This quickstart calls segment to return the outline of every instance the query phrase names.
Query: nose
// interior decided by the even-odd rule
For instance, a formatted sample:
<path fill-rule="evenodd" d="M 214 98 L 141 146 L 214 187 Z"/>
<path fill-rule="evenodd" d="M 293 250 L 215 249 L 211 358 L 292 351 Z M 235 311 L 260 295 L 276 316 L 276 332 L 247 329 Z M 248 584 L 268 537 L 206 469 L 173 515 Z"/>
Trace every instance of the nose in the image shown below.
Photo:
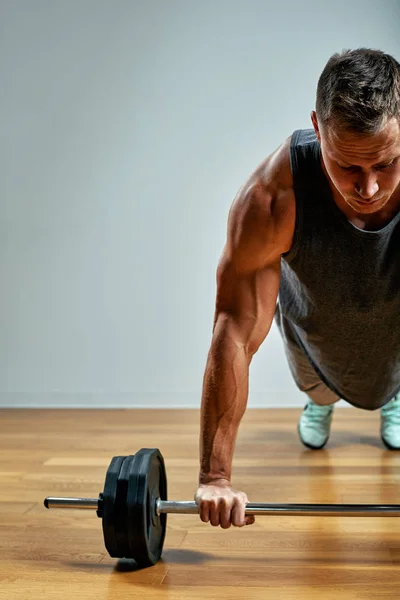
<path fill-rule="evenodd" d="M 378 183 L 376 177 L 376 175 L 372 174 L 361 176 L 358 180 L 355 185 L 355 189 L 357 193 L 362 199 L 366 200 L 370 200 L 375 196 L 379 189 Z"/>

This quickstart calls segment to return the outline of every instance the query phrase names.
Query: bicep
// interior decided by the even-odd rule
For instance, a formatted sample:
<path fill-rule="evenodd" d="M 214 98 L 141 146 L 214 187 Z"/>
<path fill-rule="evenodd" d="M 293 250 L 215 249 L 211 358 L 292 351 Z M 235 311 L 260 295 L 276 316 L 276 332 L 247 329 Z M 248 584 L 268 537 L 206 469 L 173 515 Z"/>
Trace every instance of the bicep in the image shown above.
<path fill-rule="evenodd" d="M 289 248 L 293 227 L 293 203 L 287 200 L 288 196 L 281 192 L 270 192 L 259 182 L 241 191 L 229 213 L 227 239 L 217 272 L 217 291 L 214 327 L 219 329 L 227 323 L 237 343 L 246 345 L 251 353 L 257 350 L 269 331 L 274 317 L 279 289 L 281 268 L 281 256 Z"/>
<path fill-rule="evenodd" d="M 214 328 L 219 329 L 228 319 L 231 333 L 236 343 L 245 346 L 252 354 L 256 351 L 265 338 L 269 331 L 273 321 L 279 289 L 280 277 L 280 259 L 260 269 L 252 270 L 243 273 L 239 273 L 231 261 L 223 257 L 219 265 L 217 275 L 217 290 Z"/>

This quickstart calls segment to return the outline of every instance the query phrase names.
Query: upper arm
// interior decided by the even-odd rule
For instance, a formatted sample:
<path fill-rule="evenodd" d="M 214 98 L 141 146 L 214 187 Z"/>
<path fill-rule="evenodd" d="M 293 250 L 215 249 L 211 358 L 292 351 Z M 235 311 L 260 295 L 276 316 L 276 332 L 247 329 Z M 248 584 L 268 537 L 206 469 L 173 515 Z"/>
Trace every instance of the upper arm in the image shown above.
<path fill-rule="evenodd" d="M 236 197 L 229 213 L 227 239 L 217 270 L 217 292 L 214 325 L 217 330 L 229 320 L 230 330 L 236 343 L 246 346 L 250 353 L 254 353 L 262 342 L 270 329 L 275 311 L 280 281 L 280 263 L 281 255 L 290 249 L 294 229 L 295 207 L 290 181 L 281 181 L 276 164 L 271 166 L 267 161 L 241 189 Z"/>

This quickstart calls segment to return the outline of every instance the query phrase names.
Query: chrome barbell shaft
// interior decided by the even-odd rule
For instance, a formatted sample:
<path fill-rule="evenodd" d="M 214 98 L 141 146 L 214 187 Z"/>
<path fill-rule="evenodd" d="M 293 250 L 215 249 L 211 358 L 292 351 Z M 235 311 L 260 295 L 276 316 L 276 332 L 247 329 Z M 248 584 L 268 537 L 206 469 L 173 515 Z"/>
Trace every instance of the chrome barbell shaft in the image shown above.
<path fill-rule="evenodd" d="M 58 508 L 91 509 L 98 510 L 98 499 L 88 498 L 72 498 L 52 497 L 48 497 L 44 500 L 44 504 L 46 508 Z"/>
<path fill-rule="evenodd" d="M 245 511 L 246 515 L 265 515 L 269 516 L 278 515 L 301 516 L 354 516 L 358 517 L 369 516 L 400 516 L 400 505 L 374 505 L 352 504 L 279 504 L 247 503 Z M 198 514 L 198 505 L 194 502 L 185 502 L 157 500 L 157 513 L 164 513 L 189 514 Z"/>
<path fill-rule="evenodd" d="M 278 515 L 299 516 L 315 516 L 368 517 L 372 516 L 379 517 L 396 517 L 400 516 L 400 505 L 376 505 L 354 504 L 278 504 L 250 503 L 246 505 L 246 514 L 251 515 L 274 516 Z M 98 499 L 88 498 L 61 498 L 49 497 L 45 499 L 44 503 L 47 508 L 61 508 L 98 509 Z M 156 512 L 159 514 L 165 513 L 170 514 L 198 514 L 199 511 L 197 503 L 193 501 L 169 501 L 157 499 L 156 504 Z"/>

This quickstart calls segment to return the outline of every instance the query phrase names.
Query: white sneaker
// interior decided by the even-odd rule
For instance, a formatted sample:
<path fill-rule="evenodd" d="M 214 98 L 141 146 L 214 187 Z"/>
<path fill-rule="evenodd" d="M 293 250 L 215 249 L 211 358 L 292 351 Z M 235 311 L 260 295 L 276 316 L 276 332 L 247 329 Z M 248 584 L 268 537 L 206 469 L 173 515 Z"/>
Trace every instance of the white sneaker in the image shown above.
<path fill-rule="evenodd" d="M 316 404 L 310 399 L 305 406 L 299 421 L 298 428 L 299 437 L 304 445 L 312 449 L 320 449 L 324 447 L 329 438 L 332 418 L 334 409 L 333 405 L 321 406 Z"/>
<path fill-rule="evenodd" d="M 400 393 L 381 408 L 381 438 L 384 444 L 391 450 L 400 450 Z"/>

